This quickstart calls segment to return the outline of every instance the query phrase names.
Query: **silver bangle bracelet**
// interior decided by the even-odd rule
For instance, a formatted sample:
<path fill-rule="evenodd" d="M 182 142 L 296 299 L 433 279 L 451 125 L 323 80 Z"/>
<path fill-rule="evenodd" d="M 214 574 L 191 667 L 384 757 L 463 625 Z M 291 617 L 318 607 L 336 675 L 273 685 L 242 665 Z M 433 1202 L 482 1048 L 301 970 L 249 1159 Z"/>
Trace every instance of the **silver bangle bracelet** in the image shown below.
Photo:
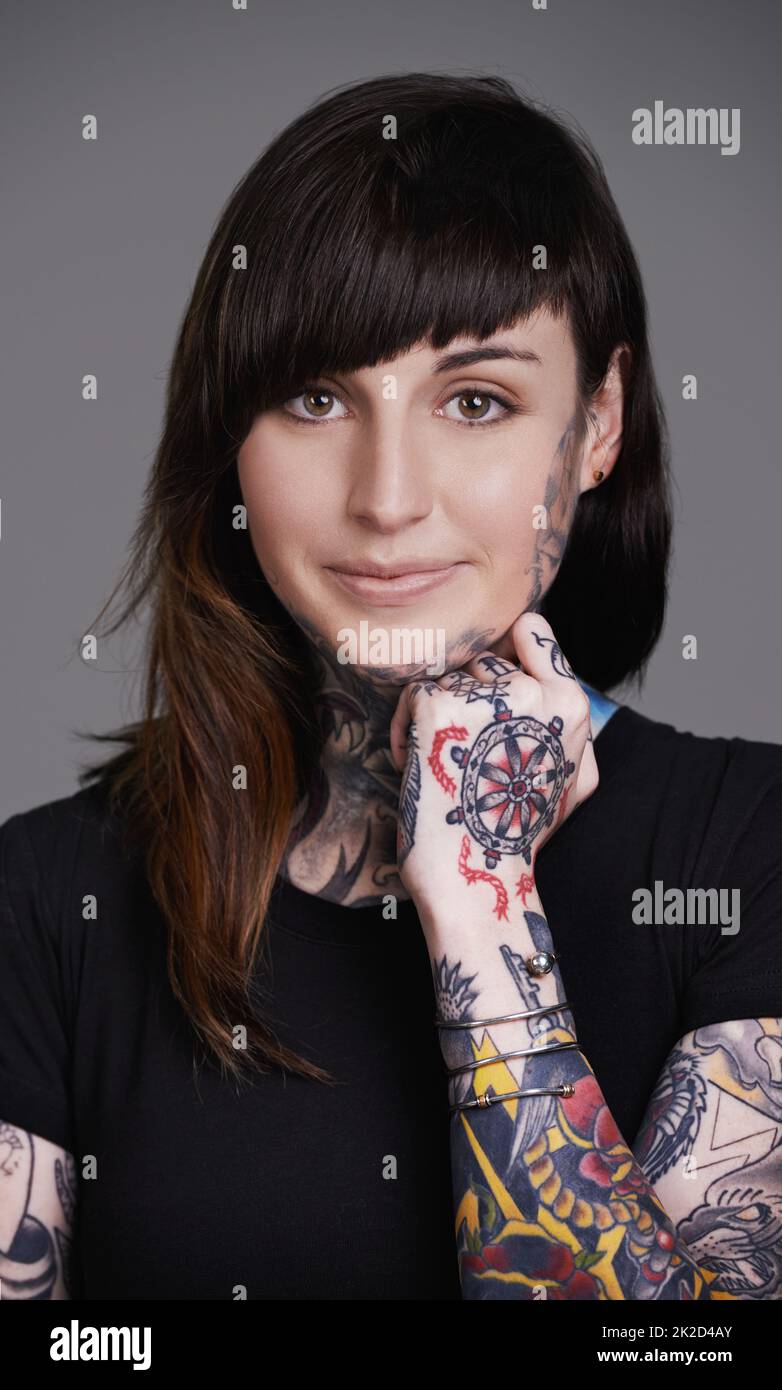
<path fill-rule="evenodd" d="M 451 1113 L 472 1108 L 487 1108 L 494 1104 L 515 1098 L 554 1095 L 562 1097 L 568 1097 L 574 1095 L 575 1089 L 572 1083 L 563 1083 L 552 1088 L 533 1088 L 525 1090 L 518 1090 L 498 1095 L 490 1095 L 486 1093 L 474 1100 L 449 1106 Z"/>
<path fill-rule="evenodd" d="M 493 1018 L 454 1022 L 435 1019 L 435 1026 L 439 1028 L 458 1029 L 472 1028 L 494 1024 L 505 1021 L 521 1020 L 558 1012 L 566 1009 L 572 1011 L 571 1007 L 567 1001 L 560 1001 L 550 1006 L 545 1006 Z"/>
<path fill-rule="evenodd" d="M 530 1057 L 550 1052 L 557 1052 L 562 1050 L 579 1048 L 579 1043 L 575 1041 L 557 1043 L 542 1047 L 536 1047 L 516 1050 L 477 1060 L 460 1067 L 450 1069 L 446 1072 L 449 1077 L 463 1074 L 508 1058 Z"/>

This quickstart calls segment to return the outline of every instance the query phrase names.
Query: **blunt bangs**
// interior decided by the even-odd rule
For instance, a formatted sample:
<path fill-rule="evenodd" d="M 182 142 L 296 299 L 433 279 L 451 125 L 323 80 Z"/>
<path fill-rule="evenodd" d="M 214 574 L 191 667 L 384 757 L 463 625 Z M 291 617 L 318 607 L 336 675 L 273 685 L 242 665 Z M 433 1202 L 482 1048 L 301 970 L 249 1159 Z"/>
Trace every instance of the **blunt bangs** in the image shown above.
<path fill-rule="evenodd" d="M 602 234 L 589 191 L 596 174 L 591 156 L 573 135 L 556 138 L 549 119 L 519 101 L 499 79 L 472 79 L 474 100 L 465 105 L 464 81 L 421 75 L 427 110 L 418 110 L 415 75 L 372 82 L 371 102 L 358 86 L 309 110 L 272 143 L 236 188 L 214 240 L 227 269 L 213 303 L 214 341 L 219 344 L 216 375 L 222 418 L 235 440 L 244 438 L 256 413 L 281 401 L 322 372 L 349 372 L 388 360 L 424 341 L 439 350 L 459 335 L 483 339 L 545 307 L 559 317 L 576 302 L 587 305 L 592 323 L 604 323 L 611 313 L 610 278 L 601 272 L 596 243 Z M 234 270 L 231 259 L 238 244 L 247 248 L 247 270 Z M 383 138 L 388 116 L 396 117 L 396 139 Z"/>

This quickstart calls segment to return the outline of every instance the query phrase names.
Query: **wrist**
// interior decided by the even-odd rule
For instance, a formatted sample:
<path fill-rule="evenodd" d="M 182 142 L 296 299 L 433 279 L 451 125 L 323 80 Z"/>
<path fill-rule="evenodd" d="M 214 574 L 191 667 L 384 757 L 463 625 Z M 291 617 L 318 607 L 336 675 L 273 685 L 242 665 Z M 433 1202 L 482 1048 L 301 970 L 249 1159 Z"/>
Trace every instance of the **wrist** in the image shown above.
<path fill-rule="evenodd" d="M 473 888 L 455 895 L 411 895 L 424 933 L 432 947 L 453 942 L 469 942 L 485 936 L 489 931 L 506 933 L 505 940 L 514 934 L 518 940 L 529 934 L 528 913 L 539 920 L 536 924 L 537 931 L 550 931 L 541 900 L 536 888 L 527 888 L 522 896 L 517 890 L 508 891 L 501 911 L 495 911 L 495 903 Z"/>
<path fill-rule="evenodd" d="M 528 972 L 526 958 L 503 947 L 486 951 L 477 970 L 464 953 L 433 957 L 434 999 L 433 1024 L 447 1069 L 481 1060 L 482 1065 L 462 1073 L 462 1084 L 480 1074 L 494 1086 L 495 1076 L 501 1078 L 507 1069 L 521 1076 L 530 1061 L 524 1057 L 501 1060 L 493 1067 L 485 1059 L 502 1058 L 503 1054 L 546 1049 L 557 1043 L 578 1043 L 576 1022 L 556 967 L 539 977 Z M 564 1054 L 554 1050 L 548 1056 L 553 1059 Z M 458 1023 L 458 1028 L 439 1025 Z M 536 1058 L 534 1066 L 545 1064 Z M 459 1078 L 449 1077 L 451 1085 Z"/>
<path fill-rule="evenodd" d="M 446 1072 L 449 1104 L 481 1096 L 488 1091 L 499 1096 L 518 1088 L 545 1087 L 571 1079 L 583 1073 L 584 1059 L 569 1011 L 541 1016 L 530 1025 L 509 1021 L 467 1031 L 460 1038 L 454 1030 L 441 1030 L 441 1051 Z"/>

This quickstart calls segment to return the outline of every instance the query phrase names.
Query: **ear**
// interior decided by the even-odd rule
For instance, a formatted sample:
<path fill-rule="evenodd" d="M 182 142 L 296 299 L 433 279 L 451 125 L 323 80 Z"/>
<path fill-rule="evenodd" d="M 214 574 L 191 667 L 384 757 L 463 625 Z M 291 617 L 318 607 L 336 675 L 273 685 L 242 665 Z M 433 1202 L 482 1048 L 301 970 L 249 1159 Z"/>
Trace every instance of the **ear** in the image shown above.
<path fill-rule="evenodd" d="M 597 487 L 610 475 L 621 450 L 623 431 L 624 382 L 631 357 L 630 348 L 625 344 L 621 344 L 614 350 L 604 379 L 589 408 L 589 425 L 582 457 L 580 484 L 581 492 Z M 603 478 L 594 477 L 597 471 L 602 471 Z"/>

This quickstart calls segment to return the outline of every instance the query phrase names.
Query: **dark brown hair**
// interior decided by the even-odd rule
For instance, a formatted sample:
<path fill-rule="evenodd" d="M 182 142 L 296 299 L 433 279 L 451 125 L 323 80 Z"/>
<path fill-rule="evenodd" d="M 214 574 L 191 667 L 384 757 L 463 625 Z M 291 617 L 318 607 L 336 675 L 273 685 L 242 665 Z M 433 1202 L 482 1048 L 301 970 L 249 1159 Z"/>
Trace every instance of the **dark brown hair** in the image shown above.
<path fill-rule="evenodd" d="M 349 372 L 393 357 L 425 339 L 438 351 L 459 334 L 483 338 L 544 306 L 568 318 L 577 354 L 579 400 L 585 412 L 618 344 L 629 345 L 621 455 L 604 486 L 581 495 L 559 572 L 540 605 L 579 676 L 602 691 L 641 671 L 662 627 L 670 533 L 669 485 L 664 419 L 650 360 L 644 293 L 635 257 L 597 157 L 580 130 L 523 98 L 502 78 L 413 73 L 380 77 L 332 91 L 279 134 L 233 190 L 209 243 L 179 333 L 169 375 L 164 426 L 126 565 L 91 629 L 121 599 L 107 636 L 149 602 L 143 717 L 114 733 L 85 736 L 125 744 L 121 752 L 83 771 L 80 781 L 105 784 L 134 844 L 142 847 L 147 879 L 168 928 L 169 978 L 210 1058 L 238 1080 L 248 1062 L 262 1070 L 275 1065 L 324 1081 L 329 1074 L 280 1043 L 263 1015 L 263 984 L 258 970 L 269 901 L 297 803 L 309 786 L 323 739 L 313 699 L 314 666 L 307 642 L 265 581 L 246 531 L 233 526 L 239 491 L 235 458 L 259 411 L 287 399 L 326 371 Z M 235 791 L 231 772 L 238 763 L 248 768 L 248 789 Z M 234 1024 L 248 1026 L 248 1051 L 233 1047 Z M 547 247 L 548 269 L 533 270 L 532 247 Z"/>

